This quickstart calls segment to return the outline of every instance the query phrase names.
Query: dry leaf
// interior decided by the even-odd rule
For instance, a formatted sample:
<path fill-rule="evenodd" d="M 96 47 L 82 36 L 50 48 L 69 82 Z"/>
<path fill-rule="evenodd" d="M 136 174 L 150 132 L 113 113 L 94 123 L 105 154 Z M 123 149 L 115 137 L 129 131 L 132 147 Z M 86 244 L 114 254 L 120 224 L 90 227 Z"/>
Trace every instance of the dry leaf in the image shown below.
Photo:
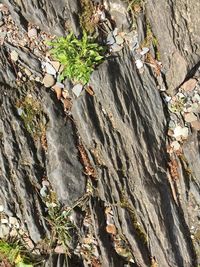
<path fill-rule="evenodd" d="M 158 267 L 158 263 L 156 262 L 155 257 L 152 257 L 151 260 L 151 267 Z"/>
<path fill-rule="evenodd" d="M 89 159 L 84 147 L 82 146 L 84 145 L 80 144 L 79 143 L 78 148 L 80 155 L 81 161 L 85 169 L 85 174 L 94 177 L 92 178 L 96 178 L 96 172 L 94 168 L 92 166 Z"/>
<path fill-rule="evenodd" d="M 71 110 L 72 104 L 71 99 L 69 98 L 65 99 L 62 99 L 63 105 L 64 105 L 64 109 L 65 111 L 68 110 L 68 111 Z"/>
<path fill-rule="evenodd" d="M 158 76 L 161 74 L 161 67 L 162 67 L 158 62 L 151 54 L 152 53 L 147 53 L 146 59 L 145 63 L 149 64 L 150 66 L 154 68 L 155 75 Z"/>
<path fill-rule="evenodd" d="M 117 232 L 116 228 L 114 224 L 110 224 L 106 226 L 106 231 L 111 234 L 116 235 L 117 233 Z"/>
<path fill-rule="evenodd" d="M 56 94 L 58 100 L 60 100 L 62 95 L 62 88 L 60 88 L 60 87 L 55 85 L 55 86 L 52 87 Z"/>
<path fill-rule="evenodd" d="M 94 96 L 94 92 L 91 86 L 86 86 L 85 91 L 86 89 L 87 93 L 91 95 L 92 96 Z"/>
<path fill-rule="evenodd" d="M 171 176 L 174 180 L 177 180 L 179 177 L 178 168 L 178 164 L 176 159 L 171 159 L 171 161 L 167 164 L 169 165 L 169 169 Z"/>

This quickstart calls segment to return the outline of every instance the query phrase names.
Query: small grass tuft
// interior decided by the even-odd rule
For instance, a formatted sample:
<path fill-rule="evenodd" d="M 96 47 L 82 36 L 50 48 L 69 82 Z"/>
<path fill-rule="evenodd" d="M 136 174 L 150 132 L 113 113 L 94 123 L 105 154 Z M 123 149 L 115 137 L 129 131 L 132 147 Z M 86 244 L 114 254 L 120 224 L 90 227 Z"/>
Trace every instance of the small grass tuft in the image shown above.
<path fill-rule="evenodd" d="M 52 242 L 63 246 L 67 255 L 70 256 L 69 242 L 72 240 L 72 233 L 74 228 L 75 230 L 75 227 L 69 218 L 71 214 L 71 209 L 66 210 L 62 208 L 60 204 L 57 203 L 57 205 L 48 207 L 48 217 L 46 218 L 51 228 L 52 238 Z"/>

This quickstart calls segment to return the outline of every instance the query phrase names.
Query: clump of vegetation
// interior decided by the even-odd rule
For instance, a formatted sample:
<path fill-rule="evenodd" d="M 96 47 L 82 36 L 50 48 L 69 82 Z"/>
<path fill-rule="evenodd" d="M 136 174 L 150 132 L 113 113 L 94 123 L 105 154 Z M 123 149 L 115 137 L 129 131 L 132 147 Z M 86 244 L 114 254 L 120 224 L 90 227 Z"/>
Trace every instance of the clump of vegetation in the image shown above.
<path fill-rule="evenodd" d="M 64 68 L 60 76 L 60 80 L 62 80 L 66 77 L 76 82 L 79 82 L 83 84 L 87 84 L 89 80 L 91 74 L 97 65 L 102 62 L 103 58 L 102 54 L 104 50 L 99 44 L 95 43 L 93 39 L 88 36 L 84 31 L 82 39 L 78 40 L 72 32 L 65 37 L 60 37 L 53 41 L 47 44 L 53 47 L 50 51 L 54 58 L 62 64 Z"/>
<path fill-rule="evenodd" d="M 93 10 L 94 8 L 92 3 L 91 0 L 82 0 L 80 1 L 81 9 L 81 14 L 79 16 L 80 22 L 82 29 L 83 29 L 87 30 L 85 31 L 91 34 L 93 33 L 95 29 L 95 25 L 93 21 L 92 22 Z"/>
<path fill-rule="evenodd" d="M 135 211 L 133 207 L 131 205 L 128 200 L 124 195 L 122 192 L 121 207 L 127 210 L 129 214 L 134 228 L 137 236 L 142 242 L 143 244 L 147 245 L 147 235 L 142 227 L 138 222 L 137 216 Z"/>
<path fill-rule="evenodd" d="M 42 111 L 41 104 L 31 96 L 26 96 L 22 101 L 18 101 L 18 103 L 16 105 L 18 109 L 18 112 L 22 119 L 24 123 L 26 129 L 32 136 L 35 139 L 41 138 L 45 130 L 46 122 L 44 114 Z"/>
<path fill-rule="evenodd" d="M 33 265 L 31 262 L 30 258 L 26 252 L 26 251 L 22 245 L 18 242 L 17 241 L 13 242 L 10 242 L 6 240 L 0 240 L 0 261 L 6 264 L 7 264 L 7 266 L 26 267 L 33 267 Z"/>
<path fill-rule="evenodd" d="M 183 111 L 185 103 L 186 103 L 186 99 L 181 97 L 179 97 L 169 105 L 169 107 L 170 111 L 174 113 L 179 113 Z"/>
<path fill-rule="evenodd" d="M 128 7 L 127 10 L 130 11 L 135 12 L 133 13 L 138 13 L 142 10 L 142 6 L 143 0 L 124 0 L 128 3 Z"/>
<path fill-rule="evenodd" d="M 52 242 L 56 242 L 56 244 L 62 245 L 65 250 L 66 254 L 70 256 L 69 242 L 72 240 L 72 233 L 74 228 L 75 230 L 75 227 L 71 221 L 70 218 L 71 213 L 71 209 L 66 210 L 62 208 L 60 204 L 56 202 L 56 205 L 50 205 L 48 208 L 48 215 L 47 220 L 51 227 L 52 238 Z"/>
<path fill-rule="evenodd" d="M 150 47 L 152 44 L 156 55 L 156 59 L 160 61 L 160 57 L 159 46 L 158 40 L 153 33 L 149 22 L 147 22 L 146 25 L 146 37 L 142 43 L 141 46 L 144 47 Z"/>

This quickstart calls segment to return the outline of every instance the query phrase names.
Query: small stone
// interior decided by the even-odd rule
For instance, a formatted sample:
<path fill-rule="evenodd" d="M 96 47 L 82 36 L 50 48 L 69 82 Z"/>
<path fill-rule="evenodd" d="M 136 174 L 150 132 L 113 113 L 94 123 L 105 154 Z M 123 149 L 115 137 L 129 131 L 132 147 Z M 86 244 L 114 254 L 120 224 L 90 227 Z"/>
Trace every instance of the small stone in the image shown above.
<path fill-rule="evenodd" d="M 57 72 L 58 72 L 60 67 L 60 63 L 57 61 L 52 61 L 50 62 L 52 66 L 53 66 L 56 71 Z"/>
<path fill-rule="evenodd" d="M 37 30 L 34 28 L 30 29 L 28 31 L 28 37 L 31 38 L 36 38 L 37 36 Z"/>
<path fill-rule="evenodd" d="M 116 39 L 116 43 L 119 45 L 122 45 L 124 43 L 124 39 L 120 36 L 118 35 L 114 38 Z"/>
<path fill-rule="evenodd" d="M 111 45 L 115 43 L 116 40 L 115 39 L 113 36 L 113 34 L 114 33 L 110 32 L 107 37 L 107 45 Z"/>
<path fill-rule="evenodd" d="M 12 228 L 9 234 L 10 237 L 16 237 L 18 233 L 16 229 L 17 228 L 13 228 L 13 230 Z"/>
<path fill-rule="evenodd" d="M 183 93 L 179 92 L 175 95 L 179 98 L 183 98 L 184 100 L 185 96 Z"/>
<path fill-rule="evenodd" d="M 0 27 L 4 25 L 4 21 L 2 20 L 0 20 Z"/>
<path fill-rule="evenodd" d="M 169 123 L 168 127 L 171 129 L 174 129 L 176 126 L 174 121 L 172 120 L 170 120 Z"/>
<path fill-rule="evenodd" d="M 21 116 L 23 113 L 23 109 L 21 108 L 17 108 L 18 115 Z"/>
<path fill-rule="evenodd" d="M 191 122 L 191 127 L 196 130 L 199 131 L 200 131 L 200 121 L 196 120 L 196 121 Z"/>
<path fill-rule="evenodd" d="M 46 73 L 43 79 L 43 83 L 46 88 L 52 87 L 55 83 L 55 80 L 53 76 L 47 73 L 47 75 Z"/>
<path fill-rule="evenodd" d="M 171 147 L 176 151 L 180 149 L 180 145 L 178 141 L 174 141 L 171 143 Z"/>
<path fill-rule="evenodd" d="M 55 253 L 60 254 L 64 254 L 65 252 L 65 248 L 61 245 L 57 245 L 54 250 Z"/>
<path fill-rule="evenodd" d="M 58 100 L 60 100 L 62 95 L 62 88 L 59 87 L 55 85 L 52 87 L 56 94 Z"/>
<path fill-rule="evenodd" d="M 121 51 L 123 47 L 119 45 L 116 43 L 114 43 L 111 47 L 112 52 L 117 52 Z"/>
<path fill-rule="evenodd" d="M 11 60 L 16 61 L 17 61 L 19 56 L 17 52 L 14 50 L 12 52 L 11 50 L 10 57 L 11 55 Z"/>
<path fill-rule="evenodd" d="M 35 81 L 40 82 L 41 80 L 39 76 L 37 76 L 36 78 L 35 76 Z"/>
<path fill-rule="evenodd" d="M 10 231 L 8 226 L 4 224 L 0 226 L 0 238 L 2 238 L 2 239 L 8 236 L 9 232 Z"/>
<path fill-rule="evenodd" d="M 42 183 L 42 185 L 47 187 L 51 185 L 50 184 L 49 181 L 45 180 L 43 180 Z"/>
<path fill-rule="evenodd" d="M 118 28 L 116 27 L 113 31 L 113 36 L 117 36 L 118 32 Z"/>
<path fill-rule="evenodd" d="M 40 190 L 40 195 L 45 198 L 46 196 L 47 198 L 47 194 L 48 190 L 46 186 L 43 186 Z"/>
<path fill-rule="evenodd" d="M 186 113 L 184 116 L 185 121 L 189 123 L 190 123 L 197 120 L 196 114 L 195 116 L 194 113 Z"/>
<path fill-rule="evenodd" d="M 190 79 L 184 83 L 181 87 L 184 91 L 191 91 L 196 87 L 197 81 L 196 79 L 192 78 Z"/>
<path fill-rule="evenodd" d="M 197 103 L 192 103 L 190 107 L 187 108 L 187 112 L 194 112 L 195 113 L 200 112 L 200 105 Z"/>
<path fill-rule="evenodd" d="M 175 130 L 174 128 L 174 132 L 173 137 L 174 135 L 175 139 L 179 141 L 179 139 L 180 141 L 182 136 L 185 140 L 188 136 L 189 132 L 187 127 L 176 126 Z"/>
<path fill-rule="evenodd" d="M 35 80 L 35 76 L 33 74 L 28 78 L 32 81 Z"/>
<path fill-rule="evenodd" d="M 24 71 L 27 76 L 30 77 L 32 73 L 31 72 L 29 69 L 25 69 Z"/>
<path fill-rule="evenodd" d="M 8 219 L 2 218 L 1 220 L 1 224 L 8 224 Z"/>
<path fill-rule="evenodd" d="M 3 212 L 4 210 L 4 209 L 3 205 L 0 205 L 0 212 Z"/>
<path fill-rule="evenodd" d="M 196 93 L 192 98 L 192 101 L 195 102 L 199 102 L 200 104 L 200 95 Z"/>
<path fill-rule="evenodd" d="M 9 224 L 14 225 L 18 224 L 18 222 L 17 218 L 13 217 L 9 217 Z"/>
<path fill-rule="evenodd" d="M 22 238 L 24 239 L 23 240 L 28 248 L 31 250 L 33 250 L 35 246 L 34 245 L 34 244 L 30 238 L 26 236 Z"/>
<path fill-rule="evenodd" d="M 141 69 L 143 66 L 143 62 L 139 59 L 138 58 L 135 62 L 137 69 Z"/>
<path fill-rule="evenodd" d="M 144 55 L 149 52 L 149 48 L 147 47 L 143 47 L 141 52 L 139 53 L 142 55 Z"/>
<path fill-rule="evenodd" d="M 21 72 L 18 72 L 17 75 L 19 78 L 23 78 L 21 77 L 23 76 Z"/>
<path fill-rule="evenodd" d="M 66 89 L 62 91 L 62 95 L 64 99 L 66 99 L 70 97 L 68 90 L 67 91 Z"/>
<path fill-rule="evenodd" d="M 83 88 L 82 84 L 76 84 L 72 89 L 73 92 L 78 98 L 81 93 Z"/>
<path fill-rule="evenodd" d="M 56 71 L 54 67 L 48 62 L 42 62 L 42 66 L 46 68 L 45 69 L 46 73 L 53 75 L 56 75 Z"/>
<path fill-rule="evenodd" d="M 165 96 L 164 94 L 164 99 L 166 103 L 170 102 L 172 98 L 173 97 L 169 96 L 166 94 Z"/>

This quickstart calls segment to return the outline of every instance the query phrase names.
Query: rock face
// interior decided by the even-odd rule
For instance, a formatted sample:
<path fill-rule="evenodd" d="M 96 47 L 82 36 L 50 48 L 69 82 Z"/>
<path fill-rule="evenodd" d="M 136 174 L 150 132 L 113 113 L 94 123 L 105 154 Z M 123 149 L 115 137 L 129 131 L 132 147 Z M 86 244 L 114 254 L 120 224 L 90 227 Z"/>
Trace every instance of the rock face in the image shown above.
<path fill-rule="evenodd" d="M 199 36 L 200 26 L 198 12 L 200 7 L 200 3 L 196 1 L 190 1 L 190 3 L 186 0 L 179 0 L 174 2 L 162 0 L 158 2 L 148 0 L 146 8 L 148 18 L 152 26 L 155 35 L 158 39 L 160 52 L 161 52 L 162 59 L 166 72 L 166 81 L 171 92 L 183 82 L 188 74 L 188 77 L 192 76 L 199 66 L 200 42 Z"/>
<path fill-rule="evenodd" d="M 28 86 L 17 86 L 15 71 L 7 56 L 7 50 L 11 44 L 5 43 L 0 49 L 0 201 L 7 215 L 17 217 L 35 244 L 41 242 L 43 238 L 51 235 L 50 226 L 44 218 L 46 211 L 40 192 L 44 179 L 48 178 L 54 191 L 62 205 L 73 206 L 74 202 L 83 197 L 86 191 L 86 182 L 90 181 L 96 192 L 88 198 L 87 209 L 75 217 L 82 238 L 89 235 L 81 222 L 89 211 L 92 220 L 88 223 L 96 240 L 98 257 L 100 265 L 93 263 L 91 266 L 115 267 L 128 266 L 154 266 L 154 259 L 161 267 L 194 267 L 200 265 L 199 250 L 199 207 L 200 203 L 199 142 L 199 132 L 194 132 L 183 147 L 184 156 L 177 158 L 178 179 L 173 179 L 168 167 L 169 159 L 167 152 L 167 131 L 168 115 L 157 87 L 157 81 L 152 71 L 147 65 L 142 73 L 136 68 L 131 51 L 125 46 L 123 50 L 106 60 L 92 75 L 90 82 L 94 95 L 90 95 L 85 90 L 73 103 L 70 117 L 65 114 L 61 104 L 49 89 L 32 81 Z M 198 1 L 178 1 L 174 3 L 162 0 L 155 4 L 155 1 L 147 0 L 146 10 L 153 31 L 159 42 L 160 52 L 165 71 L 166 84 L 170 90 L 180 85 L 190 73 L 198 67 L 199 47 L 198 39 L 200 34 L 198 19 Z M 28 21 L 38 25 L 44 30 L 59 35 L 65 32 L 65 22 L 70 22 L 75 32 L 79 34 L 78 12 L 80 8 L 77 1 L 14 1 L 4 0 L 19 25 L 26 28 Z M 40 112 L 29 122 L 34 128 L 35 122 L 45 124 L 45 137 L 41 131 L 38 137 L 22 115 L 24 111 L 27 97 L 34 104 L 38 103 Z M 51 255 L 45 264 L 49 266 L 67 266 L 64 255 Z M 80 141 L 85 150 L 82 156 L 86 154 L 91 166 L 95 169 L 95 178 L 84 169 L 80 153 Z M 70 266 L 90 266 L 80 254 L 75 251 L 69 262 Z M 118 21 L 119 28 L 124 24 L 129 28 L 128 16 L 126 21 L 124 1 L 116 1 L 118 5 L 122 4 L 123 19 Z M 116 10 L 115 2 L 106 0 L 108 8 L 114 16 L 115 12 L 119 15 L 120 9 Z M 31 69 L 35 69 L 40 74 L 37 60 L 30 54 Z M 144 16 L 140 15 L 140 26 L 139 39 L 143 39 L 144 34 L 142 30 L 145 23 Z M 109 232 L 107 225 L 116 226 Z M 23 51 L 19 50 L 20 57 L 25 56 Z M 112 212 L 112 220 L 107 216 Z M 119 240 L 123 241 L 123 246 L 119 244 Z"/>

